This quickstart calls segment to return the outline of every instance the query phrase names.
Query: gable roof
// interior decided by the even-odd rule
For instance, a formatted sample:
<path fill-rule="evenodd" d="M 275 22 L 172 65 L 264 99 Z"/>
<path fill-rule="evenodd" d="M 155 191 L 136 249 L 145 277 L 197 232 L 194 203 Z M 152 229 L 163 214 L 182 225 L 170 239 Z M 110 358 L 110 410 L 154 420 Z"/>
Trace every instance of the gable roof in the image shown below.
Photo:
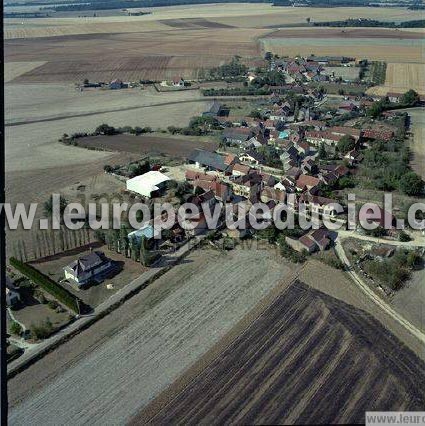
<path fill-rule="evenodd" d="M 296 184 L 297 188 L 301 188 L 301 189 L 305 187 L 310 188 L 315 186 L 319 184 L 320 183 L 320 179 L 315 177 L 303 174 L 298 177 Z"/>
<path fill-rule="evenodd" d="M 188 160 L 220 171 L 224 171 L 229 167 L 225 164 L 223 156 L 214 152 L 206 151 L 200 149 L 196 149 L 189 155 Z"/>
<path fill-rule="evenodd" d="M 66 268 L 73 271 L 77 276 L 83 272 L 88 271 L 102 264 L 108 260 L 104 253 L 99 251 L 93 251 L 86 255 L 80 257 L 64 268 Z"/>

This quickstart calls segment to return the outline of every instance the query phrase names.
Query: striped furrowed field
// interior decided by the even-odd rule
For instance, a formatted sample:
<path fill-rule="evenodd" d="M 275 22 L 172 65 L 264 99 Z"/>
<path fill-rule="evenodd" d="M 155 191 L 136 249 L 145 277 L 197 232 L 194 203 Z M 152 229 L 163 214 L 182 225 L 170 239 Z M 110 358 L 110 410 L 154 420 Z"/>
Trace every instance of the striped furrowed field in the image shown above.
<path fill-rule="evenodd" d="M 134 419 L 134 423 L 139 422 L 193 424 L 306 424 L 363 423 L 365 411 L 384 410 L 418 410 L 425 405 L 425 393 L 421 385 L 425 377 L 425 364 L 395 339 L 375 320 L 364 312 L 313 289 L 297 281 L 276 299 L 274 303 L 199 374 L 192 378 L 188 372 L 186 385 L 172 387 Z M 397 358 L 390 355 L 397 350 Z"/>

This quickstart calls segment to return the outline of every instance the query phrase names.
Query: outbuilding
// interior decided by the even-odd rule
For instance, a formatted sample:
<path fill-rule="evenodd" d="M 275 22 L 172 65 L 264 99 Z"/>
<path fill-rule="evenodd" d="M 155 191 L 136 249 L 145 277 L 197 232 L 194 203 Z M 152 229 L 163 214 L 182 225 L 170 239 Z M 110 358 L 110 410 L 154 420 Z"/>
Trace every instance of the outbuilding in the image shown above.
<path fill-rule="evenodd" d="M 150 198 L 165 188 L 166 182 L 170 180 L 170 178 L 164 174 L 158 171 L 150 171 L 144 174 L 127 180 L 126 184 L 127 190 L 137 193 L 145 197 Z"/>

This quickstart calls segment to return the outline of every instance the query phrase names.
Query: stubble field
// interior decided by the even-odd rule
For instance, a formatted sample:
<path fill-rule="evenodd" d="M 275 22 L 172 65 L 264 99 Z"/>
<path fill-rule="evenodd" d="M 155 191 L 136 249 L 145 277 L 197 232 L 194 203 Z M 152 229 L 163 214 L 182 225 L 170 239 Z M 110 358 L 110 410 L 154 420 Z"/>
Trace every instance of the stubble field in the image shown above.
<path fill-rule="evenodd" d="M 223 337 L 225 333 L 277 284 L 289 285 L 296 267 L 283 261 L 274 251 L 260 250 L 235 250 L 227 255 L 213 250 L 201 250 L 191 254 L 179 265 L 160 278 L 150 287 L 99 322 L 73 339 L 56 353 L 52 353 L 9 382 L 12 409 L 9 421 L 14 424 L 44 424 L 53 418 L 56 424 L 121 423 L 128 419 L 175 380 L 180 374 Z"/>
<path fill-rule="evenodd" d="M 387 63 L 385 83 L 383 86 L 378 86 L 368 89 L 368 93 L 378 95 L 384 96 L 389 92 L 403 93 L 412 88 L 420 94 L 425 94 L 425 63 Z"/>
<path fill-rule="evenodd" d="M 425 402 L 425 393 L 420 384 L 425 378 L 425 364 L 406 348 L 397 344 L 398 360 L 387 355 L 393 351 L 395 342 L 385 329 L 371 317 L 363 312 L 315 290 L 298 281 L 281 294 L 271 306 L 223 351 L 200 373 L 193 377 L 190 372 L 142 413 L 134 418 L 134 424 L 151 422 L 155 424 L 181 423 L 186 424 L 306 424 L 363 423 L 365 411 L 420 410 Z M 402 353 L 403 363 L 398 362 Z"/>

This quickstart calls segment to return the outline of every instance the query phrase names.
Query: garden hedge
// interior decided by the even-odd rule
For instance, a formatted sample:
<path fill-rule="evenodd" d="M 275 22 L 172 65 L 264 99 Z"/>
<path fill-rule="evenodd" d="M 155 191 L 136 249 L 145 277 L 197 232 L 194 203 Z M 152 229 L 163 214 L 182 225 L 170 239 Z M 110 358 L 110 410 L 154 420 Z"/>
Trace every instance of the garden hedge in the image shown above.
<path fill-rule="evenodd" d="M 10 260 L 10 264 L 32 281 L 41 287 L 59 301 L 76 313 L 80 313 L 79 311 L 78 304 L 80 307 L 80 311 L 84 311 L 85 307 L 84 303 L 71 293 L 60 285 L 31 266 L 11 256 Z"/>

